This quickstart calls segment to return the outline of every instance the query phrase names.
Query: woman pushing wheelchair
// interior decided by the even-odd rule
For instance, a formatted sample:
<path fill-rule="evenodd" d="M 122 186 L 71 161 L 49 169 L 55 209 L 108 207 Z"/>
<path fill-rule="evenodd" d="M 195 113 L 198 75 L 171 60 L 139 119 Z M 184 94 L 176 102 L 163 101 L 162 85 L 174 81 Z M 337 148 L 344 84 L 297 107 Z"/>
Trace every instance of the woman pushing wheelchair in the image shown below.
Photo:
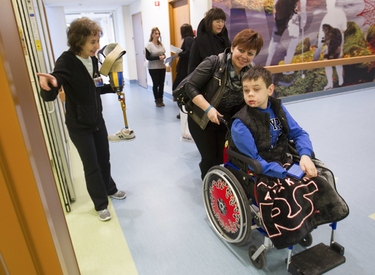
<path fill-rule="evenodd" d="M 223 153 L 227 129 L 224 124 L 220 124 L 218 117 L 223 117 L 228 121 L 244 104 L 241 79 L 244 73 L 254 66 L 253 59 L 260 51 L 263 45 L 263 40 L 261 35 L 253 30 L 249 29 L 245 29 L 237 34 L 232 42 L 232 46 L 219 55 L 213 55 L 207 58 L 188 76 L 189 78 L 185 85 L 186 94 L 191 99 L 187 107 L 189 115 L 188 120 L 189 129 L 200 153 L 202 158 L 200 164 L 201 176 L 202 180 L 211 167 L 223 163 Z"/>

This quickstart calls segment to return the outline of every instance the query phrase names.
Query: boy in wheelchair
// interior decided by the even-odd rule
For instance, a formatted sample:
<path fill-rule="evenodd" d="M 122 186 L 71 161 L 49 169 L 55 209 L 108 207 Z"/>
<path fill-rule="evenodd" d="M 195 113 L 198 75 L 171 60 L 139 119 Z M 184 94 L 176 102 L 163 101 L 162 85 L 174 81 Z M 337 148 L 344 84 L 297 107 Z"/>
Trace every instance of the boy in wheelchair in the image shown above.
<path fill-rule="evenodd" d="M 231 130 L 233 140 L 239 151 L 259 161 L 263 169 L 263 174 L 272 177 L 284 179 L 287 174 L 287 170 L 283 166 L 284 162 L 280 164 L 281 147 L 288 147 L 288 140 L 292 140 L 295 142 L 297 151 L 301 157 L 300 162 L 300 166 L 302 170 L 309 178 L 317 176 L 317 171 L 315 166 L 311 159 L 313 148 L 308 133 L 304 131 L 292 117 L 278 99 L 271 97 L 274 90 L 271 73 L 266 69 L 260 66 L 256 66 L 243 77 L 243 91 L 245 103 L 248 105 L 235 115 Z M 274 159 L 276 156 L 276 161 L 267 162 L 266 159 Z"/>
<path fill-rule="evenodd" d="M 245 73 L 242 78 L 244 98 L 246 105 L 232 117 L 231 136 L 228 147 L 234 151 L 238 151 L 258 161 L 263 169 L 262 173 L 258 175 L 254 174 L 255 185 L 254 190 L 256 200 L 260 210 L 264 227 L 276 248 L 286 248 L 299 242 L 318 225 L 338 221 L 346 217 L 349 212 L 348 207 L 345 202 L 336 191 L 332 173 L 325 167 L 323 163 L 313 157 L 313 149 L 308 133 L 301 128 L 288 112 L 279 99 L 271 97 L 274 89 L 271 73 L 266 69 L 260 66 L 255 66 Z M 299 164 L 300 170 L 296 172 L 289 172 L 296 163 Z M 250 173 L 255 170 L 249 165 Z M 292 140 L 295 146 L 291 146 L 290 140 Z"/>

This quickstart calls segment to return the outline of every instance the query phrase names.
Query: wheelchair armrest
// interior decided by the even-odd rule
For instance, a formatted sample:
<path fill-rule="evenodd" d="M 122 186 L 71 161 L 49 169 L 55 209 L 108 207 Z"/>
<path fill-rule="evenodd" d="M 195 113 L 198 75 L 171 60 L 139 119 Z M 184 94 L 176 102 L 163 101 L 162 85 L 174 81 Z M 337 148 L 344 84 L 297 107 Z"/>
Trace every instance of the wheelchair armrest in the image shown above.
<path fill-rule="evenodd" d="M 256 174 L 261 174 L 263 173 L 263 169 L 259 161 L 243 154 L 232 150 L 233 149 L 228 148 L 226 152 L 228 155 L 238 159 L 243 162 L 251 166 Z"/>

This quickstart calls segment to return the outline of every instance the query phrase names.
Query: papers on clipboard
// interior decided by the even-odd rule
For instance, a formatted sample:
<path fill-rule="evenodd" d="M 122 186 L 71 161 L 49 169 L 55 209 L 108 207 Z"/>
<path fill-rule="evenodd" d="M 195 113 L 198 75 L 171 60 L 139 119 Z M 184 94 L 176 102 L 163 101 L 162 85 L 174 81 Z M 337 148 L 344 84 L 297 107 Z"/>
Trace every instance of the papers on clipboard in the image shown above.
<path fill-rule="evenodd" d="M 171 45 L 170 48 L 172 53 L 174 53 L 176 54 L 170 57 L 166 58 L 164 63 L 168 65 L 168 66 L 172 66 L 173 61 L 180 56 L 178 56 L 178 54 L 183 51 L 181 49 L 176 47 L 176 46 Z"/>
<path fill-rule="evenodd" d="M 164 63 L 170 66 L 172 66 L 172 64 L 174 60 L 175 59 L 179 56 L 177 55 L 173 55 L 173 56 L 166 58 Z"/>
<path fill-rule="evenodd" d="M 178 54 L 183 51 L 181 49 L 176 47 L 176 46 L 171 45 L 170 47 L 171 51 L 172 52 Z"/>

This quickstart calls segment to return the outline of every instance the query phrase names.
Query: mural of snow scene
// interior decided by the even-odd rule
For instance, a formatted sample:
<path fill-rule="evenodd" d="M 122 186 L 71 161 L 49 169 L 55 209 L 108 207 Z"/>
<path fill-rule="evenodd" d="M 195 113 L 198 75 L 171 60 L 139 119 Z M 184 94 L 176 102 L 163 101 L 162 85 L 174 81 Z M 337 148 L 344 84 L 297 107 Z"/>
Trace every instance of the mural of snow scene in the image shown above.
<path fill-rule="evenodd" d="M 227 16 L 226 26 L 231 40 L 241 29 L 250 28 L 262 33 L 264 41 L 264 47 L 254 61 L 257 64 L 265 66 L 307 62 L 319 60 L 329 60 L 339 58 L 348 58 L 369 55 L 375 55 L 375 0 L 212 0 L 212 6 L 222 8 Z M 284 97 L 312 92 L 327 90 L 338 87 L 374 82 L 375 74 L 375 62 L 367 62 L 365 63 L 288 72 L 274 75 L 275 92 L 274 97 Z"/>

